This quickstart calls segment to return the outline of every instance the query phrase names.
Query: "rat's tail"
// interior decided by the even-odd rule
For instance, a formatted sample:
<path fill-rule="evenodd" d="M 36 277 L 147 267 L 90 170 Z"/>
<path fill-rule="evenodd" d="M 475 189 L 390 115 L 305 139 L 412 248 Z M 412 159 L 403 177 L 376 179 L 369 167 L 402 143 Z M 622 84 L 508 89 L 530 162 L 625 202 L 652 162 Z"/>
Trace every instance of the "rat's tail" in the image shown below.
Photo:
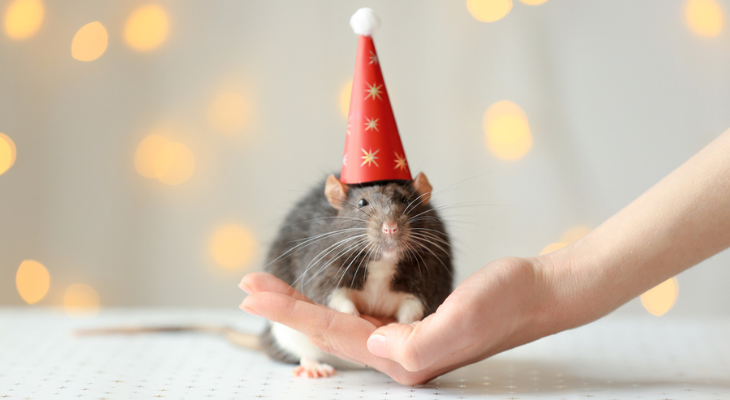
<path fill-rule="evenodd" d="M 192 325 L 184 326 L 163 326 L 151 327 L 153 326 L 100 328 L 92 329 L 82 329 L 74 331 L 75 336 L 107 335 L 122 334 L 128 335 L 133 334 L 160 333 L 171 333 L 194 332 L 211 333 L 220 335 L 227 339 L 228 341 L 237 346 L 260 351 L 262 350 L 258 339 L 258 335 L 242 332 L 226 326 L 204 325 Z"/>

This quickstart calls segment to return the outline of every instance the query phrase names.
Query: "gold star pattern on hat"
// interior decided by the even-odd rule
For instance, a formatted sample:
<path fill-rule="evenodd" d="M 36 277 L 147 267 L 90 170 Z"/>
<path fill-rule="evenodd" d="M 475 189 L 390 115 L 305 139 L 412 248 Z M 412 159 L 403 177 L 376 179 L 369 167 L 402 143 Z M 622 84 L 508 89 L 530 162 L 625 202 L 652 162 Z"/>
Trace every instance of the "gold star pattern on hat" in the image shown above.
<path fill-rule="evenodd" d="M 376 160 L 380 158 L 375 155 L 381 150 L 377 149 L 374 153 L 371 148 L 369 152 L 363 149 L 361 149 L 365 155 L 361 157 L 364 161 L 361 165 L 361 167 L 365 165 L 366 164 L 368 164 L 369 168 L 372 164 L 374 164 L 379 167 L 379 165 Z"/>
<path fill-rule="evenodd" d="M 379 62 L 378 56 L 374 52 L 370 51 L 370 60 L 369 64 L 378 64 Z"/>
<path fill-rule="evenodd" d="M 399 169 L 404 170 L 407 166 L 407 161 L 405 157 L 406 156 L 400 156 L 396 151 L 395 153 L 396 159 L 393 161 L 395 161 L 395 165 L 394 169 Z"/>
<path fill-rule="evenodd" d="M 369 96 L 370 97 L 374 100 L 375 100 L 376 96 L 378 100 L 382 100 L 381 96 L 383 84 L 378 85 L 375 83 L 373 84 L 366 84 L 369 86 L 368 89 L 365 89 L 366 93 L 369 93 L 365 96 L 365 100 L 367 100 Z"/>
<path fill-rule="evenodd" d="M 372 130 L 379 131 L 378 124 L 379 118 L 374 119 L 370 118 L 367 118 L 367 122 L 365 124 L 365 130 Z"/>

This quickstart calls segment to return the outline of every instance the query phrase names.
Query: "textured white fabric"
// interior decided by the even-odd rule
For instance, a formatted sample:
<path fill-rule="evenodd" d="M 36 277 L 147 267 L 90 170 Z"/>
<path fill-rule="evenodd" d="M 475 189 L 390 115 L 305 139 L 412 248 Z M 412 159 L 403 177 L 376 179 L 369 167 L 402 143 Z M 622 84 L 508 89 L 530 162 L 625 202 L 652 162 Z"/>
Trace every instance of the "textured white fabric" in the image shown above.
<path fill-rule="evenodd" d="M 0 398 L 17 399 L 259 399 L 424 399 L 588 399 L 592 400 L 633 399 L 713 400 L 730 398 L 730 319 L 682 319 L 661 317 L 624 318 L 614 315 L 587 326 L 551 336 L 444 375 L 424 385 L 404 386 L 373 370 L 339 370 L 332 378 L 310 379 L 291 377 L 294 365 L 275 362 L 259 352 L 234 347 L 223 339 L 214 335 L 181 333 L 74 337 L 71 333 L 75 328 L 129 325 L 224 324 L 246 332 L 260 332 L 264 321 L 237 310 L 185 309 L 167 310 L 161 309 L 105 310 L 94 320 L 72 320 L 62 313 L 39 309 L 0 309 Z"/>

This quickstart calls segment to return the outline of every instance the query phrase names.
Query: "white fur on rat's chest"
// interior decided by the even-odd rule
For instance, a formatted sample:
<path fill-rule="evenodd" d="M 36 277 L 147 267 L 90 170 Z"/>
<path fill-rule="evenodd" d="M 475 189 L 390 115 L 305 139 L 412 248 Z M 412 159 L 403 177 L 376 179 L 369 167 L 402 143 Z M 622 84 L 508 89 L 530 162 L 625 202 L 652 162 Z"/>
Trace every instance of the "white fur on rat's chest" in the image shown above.
<path fill-rule="evenodd" d="M 331 296 L 328 306 L 339 311 L 354 314 L 366 314 L 376 316 L 396 318 L 400 323 L 410 323 L 420 319 L 423 315 L 423 306 L 420 300 L 412 294 L 392 290 L 392 284 L 398 260 L 396 252 L 385 252 L 379 260 L 370 262 L 367 267 L 364 284 L 361 290 L 350 289 L 345 287 L 336 289 Z"/>
<path fill-rule="evenodd" d="M 404 293 L 391 291 L 392 283 L 396 268 L 397 260 L 396 255 L 384 254 L 380 260 L 372 262 L 368 265 L 367 272 L 362 290 L 354 290 L 350 291 L 350 297 L 360 313 L 374 315 L 395 316 Z"/>

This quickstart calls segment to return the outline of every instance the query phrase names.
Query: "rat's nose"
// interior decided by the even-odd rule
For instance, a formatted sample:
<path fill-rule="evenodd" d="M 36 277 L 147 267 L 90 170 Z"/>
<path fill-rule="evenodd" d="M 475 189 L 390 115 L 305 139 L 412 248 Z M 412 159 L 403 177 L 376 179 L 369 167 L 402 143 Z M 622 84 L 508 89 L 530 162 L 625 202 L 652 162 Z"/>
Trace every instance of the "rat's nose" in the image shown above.
<path fill-rule="evenodd" d="M 398 227 L 397 223 L 393 221 L 387 221 L 383 223 L 382 232 L 387 236 L 393 236 L 397 233 Z"/>

